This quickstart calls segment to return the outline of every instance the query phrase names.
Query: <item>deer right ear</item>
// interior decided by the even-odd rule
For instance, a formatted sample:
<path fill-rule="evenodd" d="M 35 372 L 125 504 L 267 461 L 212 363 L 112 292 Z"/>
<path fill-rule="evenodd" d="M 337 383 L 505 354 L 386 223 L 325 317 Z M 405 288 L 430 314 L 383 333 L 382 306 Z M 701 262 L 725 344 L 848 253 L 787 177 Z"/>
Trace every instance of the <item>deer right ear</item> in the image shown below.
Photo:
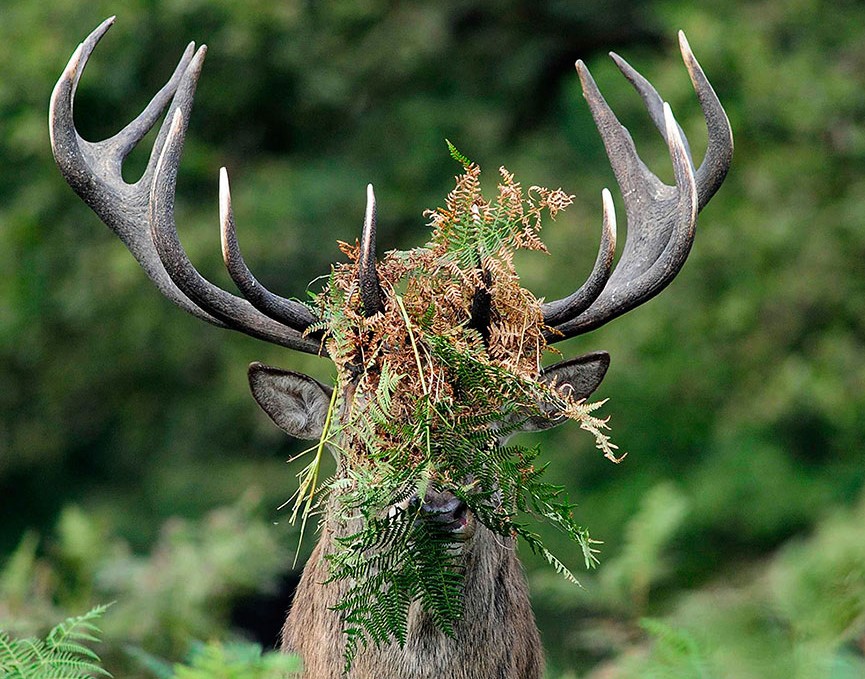
<path fill-rule="evenodd" d="M 248 373 L 249 381 L 253 397 L 275 424 L 291 436 L 301 439 L 315 440 L 320 438 L 323 430 L 332 395 L 332 389 L 301 373 L 282 370 L 256 362 L 249 365 Z"/>
<path fill-rule="evenodd" d="M 572 398 L 576 400 L 587 399 L 601 383 L 606 373 L 610 363 L 610 357 L 608 353 L 601 351 L 597 351 L 561 362 L 543 369 L 540 379 L 547 383 L 555 383 L 557 388 L 570 394 Z M 530 417 L 523 423 L 522 432 L 541 431 L 562 424 L 566 419 L 562 416 L 554 416 L 551 406 L 541 403 L 541 409 L 544 415 Z"/>

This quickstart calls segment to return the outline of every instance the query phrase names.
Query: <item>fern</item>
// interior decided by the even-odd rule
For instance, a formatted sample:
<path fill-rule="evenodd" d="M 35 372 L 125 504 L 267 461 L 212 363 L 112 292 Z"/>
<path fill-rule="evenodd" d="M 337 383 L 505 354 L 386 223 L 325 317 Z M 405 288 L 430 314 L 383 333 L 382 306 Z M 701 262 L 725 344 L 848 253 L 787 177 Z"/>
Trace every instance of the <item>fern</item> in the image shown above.
<path fill-rule="evenodd" d="M 465 168 L 469 167 L 472 163 L 469 159 L 456 148 L 450 141 L 446 139 L 446 144 L 450 153 L 451 157 L 459 163 Z"/>
<path fill-rule="evenodd" d="M 580 403 L 538 379 L 541 357 L 546 347 L 541 302 L 521 287 L 512 262 L 517 249 L 544 250 L 538 236 L 542 212 L 553 216 L 572 201 L 563 191 L 532 187 L 527 193 L 503 167 L 495 200 L 488 201 L 480 194 L 480 169 L 448 141 L 449 154 L 464 168 L 444 207 L 428 213 L 433 236 L 425 248 L 387 254 L 378 266 L 379 279 L 388 301 L 383 312 L 367 318 L 355 283 L 359 245 L 340 244 L 350 262 L 333 267 L 326 290 L 315 300 L 329 354 L 336 364 L 338 376 L 330 416 L 317 451 L 317 460 L 325 442 L 340 449 L 341 473 L 326 488 L 342 529 L 336 553 L 329 555 L 331 581 L 346 582 L 345 594 L 335 608 L 343 614 L 347 668 L 363 644 L 406 643 L 409 608 L 417 604 L 443 633 L 452 635 L 461 615 L 463 574 L 454 534 L 420 514 L 420 501 L 430 483 L 461 498 L 479 522 L 505 539 L 521 539 L 572 583 L 578 581 L 564 563 L 547 549 L 529 522 L 548 521 L 580 546 L 587 568 L 597 563 L 595 544 L 577 520 L 563 488 L 545 481 L 539 449 L 500 443 L 531 418 L 554 416 L 573 419 L 594 436 L 597 447 L 609 458 L 618 461 L 606 431 L 606 421 L 593 414 L 599 405 Z M 304 501 L 307 515 L 317 478 L 317 461 L 303 473 L 294 513 Z M 472 327 L 475 298 L 480 291 L 491 299 L 490 322 L 482 328 Z"/>
<path fill-rule="evenodd" d="M 100 664 L 100 657 L 86 645 L 98 643 L 100 632 L 94 621 L 100 618 L 107 609 L 108 605 L 95 607 L 81 616 L 68 618 L 50 630 L 44 639 L 31 638 L 13 639 L 0 629 L 0 676 L 10 679 L 82 679 L 103 676 L 111 676 Z"/>
<path fill-rule="evenodd" d="M 406 642 L 409 608 L 416 599 L 444 633 L 454 635 L 454 624 L 461 614 L 462 576 L 457 557 L 452 548 L 453 535 L 437 527 L 435 522 L 419 519 L 417 507 L 395 513 L 383 519 L 371 519 L 359 533 L 341 540 L 346 548 L 331 557 L 331 580 L 351 578 L 355 583 L 336 609 L 344 612 L 347 638 L 346 667 L 347 672 L 359 645 L 372 641 L 381 645 L 394 639 L 401 644 Z"/>

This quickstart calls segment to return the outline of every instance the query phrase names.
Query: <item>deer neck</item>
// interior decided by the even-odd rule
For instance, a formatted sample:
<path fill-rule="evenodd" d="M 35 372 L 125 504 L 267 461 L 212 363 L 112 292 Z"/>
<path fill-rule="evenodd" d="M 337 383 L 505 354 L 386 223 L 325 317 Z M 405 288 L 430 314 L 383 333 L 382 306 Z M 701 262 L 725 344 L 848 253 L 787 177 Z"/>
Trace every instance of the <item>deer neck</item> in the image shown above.
<path fill-rule="evenodd" d="M 406 679 L 440 679 L 443 675 L 453 679 L 539 679 L 543 674 L 543 661 L 540 640 L 529 600 L 527 584 L 512 540 L 498 536 L 482 526 L 478 527 L 465 554 L 465 584 L 462 618 L 457 622 L 453 638 L 442 633 L 416 602 L 410 610 L 407 642 L 402 648 L 396 643 L 382 646 L 368 645 L 359 651 L 348 674 L 343 674 L 345 644 L 341 614 L 333 610 L 345 593 L 349 583 L 342 581 L 329 582 L 328 556 L 337 550 L 336 538 L 345 531 L 325 521 L 321 538 L 304 570 L 282 633 L 282 649 L 299 652 L 304 662 L 304 679 L 366 679 L 374 677 L 400 677 Z"/>

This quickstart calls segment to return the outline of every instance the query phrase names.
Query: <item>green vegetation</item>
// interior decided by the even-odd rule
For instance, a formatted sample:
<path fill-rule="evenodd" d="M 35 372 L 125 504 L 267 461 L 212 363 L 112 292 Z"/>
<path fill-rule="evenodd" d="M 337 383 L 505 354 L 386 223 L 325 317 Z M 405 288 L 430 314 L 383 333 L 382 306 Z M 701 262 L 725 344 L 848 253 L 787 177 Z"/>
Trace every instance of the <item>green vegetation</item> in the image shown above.
<path fill-rule="evenodd" d="M 94 648 L 114 677 L 154 677 L 124 650 L 130 644 L 170 663 L 183 661 L 196 640 L 235 643 L 244 633 L 231 623 L 230 609 L 289 570 L 298 535 L 278 508 L 297 486 L 286 460 L 302 450 L 259 414 L 246 388 L 245 364 L 258 360 L 332 380 L 329 364 L 203 325 L 162 300 L 125 250 L 63 183 L 50 157 L 45 121 L 49 92 L 77 43 L 106 16 L 119 14 L 83 78 L 75 116 L 86 138 L 105 138 L 134 116 L 167 77 L 189 39 L 210 45 L 179 179 L 178 220 L 184 244 L 200 269 L 227 288 L 216 233 L 217 168 L 228 165 L 245 257 L 267 287 L 297 297 L 340 256 L 335 242 L 358 236 L 367 181 L 377 186 L 380 244 L 405 249 L 428 240 L 421 211 L 447 194 L 454 168 L 441 147 L 447 137 L 486 168 L 505 165 L 526 181 L 575 193 L 574 205 L 543 232 L 550 255 L 520 253 L 516 262 L 524 287 L 553 299 L 569 293 L 591 267 L 599 236 L 601 187 L 616 188 L 572 67 L 582 57 L 652 168 L 664 177 L 668 154 L 636 96 L 605 54 L 614 48 L 657 85 L 701 157 L 704 124 L 675 46 L 675 30 L 682 28 L 731 117 L 737 149 L 729 179 L 699 218 L 696 244 L 681 275 L 659 298 L 590 335 L 558 345 L 566 356 L 606 348 L 613 362 L 597 397 L 614 399 L 616 441 L 629 456 L 620 466 L 609 465 L 573 425 L 524 441 L 540 447 L 552 483 L 562 484 L 602 546 L 601 565 L 574 588 L 524 552 L 552 677 L 853 677 L 862 675 L 863 500 L 865 420 L 865 133 L 863 6 L 851 1 L 579 2 L 460 0 L 233 3 L 216 0 L 57 1 L 47 4 L 10 0 L 0 11 L 0 565 L 0 627 L 12 638 L 43 638 L 57 622 L 115 600 L 100 624 L 106 640 Z M 572 569 L 583 560 L 564 535 L 540 529 L 544 543 Z M 262 494 L 250 511 L 237 506 L 251 486 Z M 126 175 L 132 180 L 148 154 L 133 153 Z"/>
<path fill-rule="evenodd" d="M 100 658 L 85 644 L 98 642 L 99 631 L 93 621 L 104 613 L 105 607 L 97 607 L 83 615 L 65 620 L 50 630 L 44 639 L 12 639 L 4 632 L 0 631 L 0 671 L 10 679 L 48 679 L 53 677 L 67 679 L 84 679 L 94 676 L 111 676 L 99 666 Z"/>
<path fill-rule="evenodd" d="M 95 622 L 103 615 L 108 606 L 98 606 L 83 615 L 67 619 L 50 630 L 44 639 L 12 639 L 0 630 L 0 669 L 5 679 L 87 679 L 91 677 L 112 676 L 101 666 L 99 657 L 87 644 L 98 644 L 100 631 Z M 196 644 L 190 652 L 186 662 L 170 664 L 135 648 L 128 648 L 126 652 L 159 679 L 288 679 L 299 674 L 302 666 L 298 657 L 273 651 L 264 653 L 259 645 L 248 643 L 225 644 L 213 642 L 207 644 Z"/>
<path fill-rule="evenodd" d="M 314 298 L 328 353 L 338 370 L 333 396 L 315 458 L 302 475 L 294 515 L 304 504 L 303 521 L 312 508 L 327 504 L 335 514 L 326 519 L 351 527 L 349 535 L 337 538 L 341 549 L 329 557 L 332 579 L 351 583 L 337 608 L 345 612 L 348 666 L 356 654 L 358 644 L 406 642 L 411 604 L 416 599 L 440 629 L 452 637 L 462 611 L 464 577 L 451 529 L 420 517 L 421 504 L 411 496 L 423 497 L 431 483 L 461 499 L 480 523 L 503 539 L 515 538 L 548 561 L 572 583 L 579 584 L 568 568 L 549 551 L 526 517 L 551 523 L 581 548 L 587 568 L 597 563 L 589 532 L 578 524 L 563 487 L 548 483 L 538 449 L 505 442 L 529 420 L 570 419 L 594 435 L 596 446 L 617 463 L 605 421 L 593 414 L 603 403 L 584 403 L 583 395 L 572 395 L 551 382 L 537 380 L 542 357 L 547 351 L 541 302 L 521 285 L 512 260 L 518 249 L 545 250 L 539 236 L 543 214 L 552 217 L 572 203 L 572 195 L 532 185 L 526 192 L 505 168 L 501 168 L 497 196 L 488 202 L 481 193 L 480 169 L 448 142 L 451 154 L 464 167 L 442 208 L 428 211 L 433 231 L 430 241 L 420 249 L 389 251 L 377 264 L 377 279 L 386 300 L 380 312 L 367 316 L 357 282 L 360 253 L 358 246 L 344 246 L 349 261 L 335 265 L 326 288 Z M 325 443 L 339 450 L 344 469 L 316 492 L 320 453 Z M 488 323 L 475 325 L 476 297 L 482 289 L 491 301 Z M 344 398 L 352 393 L 366 394 L 367 398 Z"/>
<path fill-rule="evenodd" d="M 266 593 L 274 587 L 278 573 L 290 562 L 290 554 L 269 523 L 263 522 L 259 499 L 247 493 L 234 505 L 213 510 L 197 521 L 174 519 L 166 522 L 148 554 L 133 554 L 127 541 L 108 534 L 104 521 L 73 506 L 63 509 L 51 538 L 40 541 L 34 533 L 26 535 L 0 572 L 0 629 L 14 638 L 40 635 L 58 619 L 95 602 L 116 602 L 106 611 L 101 626 L 105 633 L 102 656 L 113 675 L 125 677 L 152 676 L 130 660 L 144 656 L 139 651 L 130 656 L 130 647 L 167 660 L 183 658 L 197 640 L 223 639 L 227 641 L 243 641 L 240 633 L 226 633 L 233 602 L 254 593 Z"/>

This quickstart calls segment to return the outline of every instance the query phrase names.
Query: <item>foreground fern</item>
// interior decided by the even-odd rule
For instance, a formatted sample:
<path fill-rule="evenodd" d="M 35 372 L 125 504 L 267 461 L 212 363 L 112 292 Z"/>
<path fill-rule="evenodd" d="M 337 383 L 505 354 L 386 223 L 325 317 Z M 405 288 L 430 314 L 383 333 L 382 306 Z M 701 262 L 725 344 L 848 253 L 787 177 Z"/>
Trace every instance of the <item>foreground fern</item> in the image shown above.
<path fill-rule="evenodd" d="M 44 639 L 29 638 L 13 639 L 0 629 L 0 677 L 7 679 L 82 679 L 112 675 L 99 665 L 100 657 L 86 645 L 99 642 L 100 629 L 93 623 L 103 615 L 108 606 L 98 606 L 83 615 L 68 618 L 50 630 Z"/>
<path fill-rule="evenodd" d="M 481 523 L 501 536 L 520 538 L 573 583 L 576 577 L 546 547 L 525 519 L 530 516 L 550 522 L 580 545 L 587 568 L 595 564 L 595 549 L 586 529 L 577 524 L 564 490 L 543 480 L 545 468 L 536 448 L 506 445 L 507 438 L 533 419 L 571 418 L 594 436 L 597 447 L 610 459 L 619 462 L 603 421 L 592 413 L 601 404 L 585 404 L 538 377 L 546 347 L 541 301 L 521 286 L 512 261 L 517 249 L 546 250 L 538 236 L 543 212 L 553 217 L 573 200 L 562 191 L 531 187 L 528 192 L 502 167 L 497 196 L 490 202 L 480 194 L 480 169 L 450 145 L 452 155 L 464 168 L 443 208 L 428 212 L 433 237 L 424 248 L 388 252 L 376 267 L 387 300 L 381 313 L 366 314 L 356 285 L 360 246 L 340 244 L 349 261 L 335 267 L 324 292 L 314 298 L 315 315 L 323 320 L 310 330 L 325 330 L 328 354 L 336 364 L 338 377 L 324 431 L 313 461 L 302 474 L 294 512 L 305 520 L 322 497 L 329 497 L 341 522 L 357 530 L 338 540 L 343 548 L 329 557 L 331 577 L 351 584 L 336 608 L 344 613 L 348 665 L 362 643 L 405 643 L 410 607 L 417 601 L 439 629 L 450 635 L 460 617 L 463 575 L 453 532 L 421 517 L 421 501 L 430 483 L 462 500 Z M 342 461 L 339 476 L 324 484 L 325 493 L 317 493 L 319 463 L 325 443 L 339 450 Z M 487 298 L 490 317 L 476 326 L 473 312 L 479 295 Z M 350 393 L 365 394 L 363 398 L 345 398 Z"/>

